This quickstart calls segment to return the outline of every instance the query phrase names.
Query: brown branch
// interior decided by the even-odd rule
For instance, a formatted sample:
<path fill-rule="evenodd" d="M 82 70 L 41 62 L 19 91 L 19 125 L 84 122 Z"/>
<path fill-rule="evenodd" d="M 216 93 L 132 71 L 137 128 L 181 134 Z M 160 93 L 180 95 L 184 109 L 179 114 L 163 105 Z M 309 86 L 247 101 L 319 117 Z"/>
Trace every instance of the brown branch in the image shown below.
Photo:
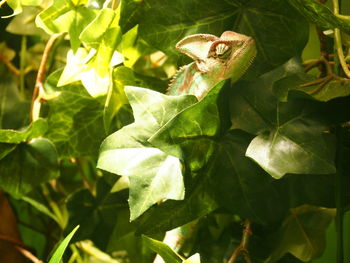
<path fill-rule="evenodd" d="M 32 261 L 32 262 L 37 263 L 42 263 L 42 261 L 40 260 L 35 256 L 34 255 L 26 245 L 19 241 L 11 237 L 6 235 L 0 234 L 0 240 L 13 244 L 16 249 L 24 256 Z"/>
<path fill-rule="evenodd" d="M 241 241 L 240 245 L 234 250 L 228 262 L 229 263 L 234 263 L 237 257 L 241 254 L 244 258 L 247 263 L 252 263 L 252 262 L 249 255 L 248 248 L 249 239 L 252 234 L 251 229 L 251 224 L 250 220 L 246 219 L 244 223 L 244 227 Z"/>
<path fill-rule="evenodd" d="M 57 34 L 53 34 L 48 41 L 45 47 L 39 68 L 37 75 L 36 82 L 34 87 L 31 106 L 30 117 L 30 122 L 32 122 L 36 120 L 39 116 L 40 109 L 41 103 L 41 93 L 43 93 L 44 78 L 45 78 L 47 62 L 48 62 L 49 55 L 52 49 L 54 44 L 58 38 L 63 34 L 61 33 Z"/>
<path fill-rule="evenodd" d="M 43 261 L 42 261 L 35 256 L 34 254 L 29 251 L 30 250 L 25 249 L 22 247 L 15 246 L 16 249 L 24 256 L 30 260 L 35 263 L 43 263 Z"/>

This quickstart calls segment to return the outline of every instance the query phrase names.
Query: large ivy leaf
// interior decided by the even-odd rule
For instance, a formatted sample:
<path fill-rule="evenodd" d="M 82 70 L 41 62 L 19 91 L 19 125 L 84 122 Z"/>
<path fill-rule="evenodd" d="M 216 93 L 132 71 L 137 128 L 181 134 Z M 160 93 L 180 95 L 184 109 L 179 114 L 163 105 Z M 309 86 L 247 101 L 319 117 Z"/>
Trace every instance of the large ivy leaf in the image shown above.
<path fill-rule="evenodd" d="M 300 15 L 290 7 L 287 1 L 282 1 L 276 0 L 263 2 L 259 0 L 247 1 L 240 0 L 220 1 L 179 0 L 177 1 L 168 0 L 160 2 L 156 0 L 147 0 L 144 5 L 147 7 L 143 14 L 142 18 L 139 22 L 139 33 L 141 37 L 154 46 L 164 51 L 173 50 L 177 41 L 187 35 L 197 33 L 211 33 L 215 35 L 219 35 L 226 30 L 236 31 L 253 37 L 257 43 L 258 53 L 257 58 L 254 63 L 254 73 L 258 75 L 271 69 L 276 66 L 281 64 L 290 58 L 301 53 L 308 37 L 308 25 Z M 284 52 L 276 52 L 276 47 L 277 47 Z M 125 11 L 131 13 L 125 7 Z"/>
<path fill-rule="evenodd" d="M 306 18 L 310 22 L 315 24 L 321 28 L 325 30 L 333 29 L 335 28 L 339 28 L 345 32 L 350 33 L 350 27 L 349 23 L 345 20 L 336 17 L 330 9 L 323 4 L 317 1 L 313 0 L 288 0 L 288 2 Z"/>
<path fill-rule="evenodd" d="M 101 142 L 105 136 L 105 132 L 103 126 L 103 106 L 95 99 L 91 97 L 81 85 L 68 85 L 56 90 L 61 92 L 60 96 L 48 102 L 49 107 L 48 118 L 49 129 L 46 135 L 56 146 L 61 157 L 75 157 L 97 153 Z"/>
<path fill-rule="evenodd" d="M 15 144 L 9 153 L 0 160 L 0 187 L 11 194 L 16 197 L 20 197 L 28 192 L 36 186 L 42 183 L 58 177 L 58 158 L 55 146 L 48 140 L 43 138 L 35 138 L 26 143 Z"/>
<path fill-rule="evenodd" d="M 335 210 L 331 209 L 309 206 L 301 206 L 290 210 L 290 216 L 286 218 L 278 232 L 278 243 L 274 251 L 264 263 L 270 263 L 275 262 L 279 259 L 286 253 L 290 253 L 304 262 L 307 262 L 318 257 L 322 254 L 325 247 L 325 231 L 335 215 Z"/>
<path fill-rule="evenodd" d="M 130 196 L 129 201 L 132 221 L 157 202 L 169 199 L 180 200 L 184 198 L 184 188 L 182 176 L 182 166 L 179 159 L 169 155 L 156 148 L 152 147 L 147 141 L 152 135 L 170 119 L 180 111 L 197 101 L 194 96 L 180 96 L 176 97 L 168 96 L 150 90 L 133 87 L 127 87 L 125 91 L 134 113 L 135 123 L 125 127 L 106 138 L 102 145 L 98 162 L 98 168 L 121 175 L 128 176 L 130 181 Z M 167 109 L 173 109 L 169 112 Z"/>
<path fill-rule="evenodd" d="M 264 75 L 255 81 L 251 82 L 243 82 L 236 86 L 233 92 L 235 93 L 231 103 L 231 118 L 234 128 L 239 128 L 257 135 L 250 144 L 247 150 L 246 155 L 254 160 L 274 178 L 280 178 L 286 173 L 309 174 L 327 174 L 335 172 L 334 159 L 334 143 L 332 143 L 331 136 L 323 133 L 327 128 L 320 118 L 317 114 L 322 109 L 318 103 L 299 99 L 291 100 L 287 102 L 280 102 L 272 93 L 272 86 L 278 80 L 294 71 L 290 61 L 284 66 Z"/>

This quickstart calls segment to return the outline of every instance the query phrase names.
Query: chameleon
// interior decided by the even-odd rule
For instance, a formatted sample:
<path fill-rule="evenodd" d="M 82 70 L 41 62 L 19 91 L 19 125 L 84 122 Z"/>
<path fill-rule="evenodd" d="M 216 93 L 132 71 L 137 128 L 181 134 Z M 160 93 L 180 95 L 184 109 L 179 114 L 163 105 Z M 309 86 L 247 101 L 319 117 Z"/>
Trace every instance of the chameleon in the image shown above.
<path fill-rule="evenodd" d="M 242 34 L 230 31 L 224 31 L 220 37 L 209 34 L 196 34 L 185 37 L 176 44 L 176 49 L 194 60 L 193 62 L 180 68 L 171 81 L 167 93 L 169 95 L 194 95 L 199 100 L 203 99 L 208 92 L 217 84 L 222 81 L 227 79 L 231 79 L 232 83 L 238 80 L 247 70 L 255 58 L 257 51 L 253 38 Z M 195 231 L 197 223 L 195 222 L 179 227 L 167 232 L 162 241 L 176 252 L 179 252 L 187 240 L 191 239 L 191 234 Z M 164 263 L 161 257 L 157 255 L 153 263 Z"/>
<path fill-rule="evenodd" d="M 188 56 L 194 60 L 193 62 L 180 68 L 172 79 L 167 92 L 168 95 L 194 95 L 200 100 L 218 83 L 223 80 L 229 79 L 233 82 L 237 81 L 245 72 L 251 64 L 257 54 L 255 42 L 251 37 L 231 31 L 226 31 L 219 37 L 209 34 L 196 34 L 185 37 L 176 44 L 176 49 L 180 52 Z"/>

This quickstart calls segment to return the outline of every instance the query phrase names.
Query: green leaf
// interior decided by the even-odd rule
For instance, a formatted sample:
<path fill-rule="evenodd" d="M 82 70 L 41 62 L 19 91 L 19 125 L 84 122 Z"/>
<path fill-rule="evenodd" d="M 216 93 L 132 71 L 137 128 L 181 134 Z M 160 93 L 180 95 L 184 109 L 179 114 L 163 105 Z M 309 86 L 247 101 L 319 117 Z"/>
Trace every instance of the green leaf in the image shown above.
<path fill-rule="evenodd" d="M 330 9 L 323 4 L 317 1 L 313 0 L 287 0 L 297 10 L 311 23 L 313 23 L 324 30 L 339 28 L 345 32 L 350 33 L 350 26 L 348 22 L 336 17 Z"/>
<path fill-rule="evenodd" d="M 38 185 L 58 177 L 58 158 L 56 150 L 53 144 L 49 140 L 42 138 L 36 138 L 27 143 L 22 143 L 17 145 L 13 150 L 0 160 L 0 172 L 2 176 L 0 178 L 0 187 L 14 196 L 19 198 Z"/>
<path fill-rule="evenodd" d="M 231 119 L 233 124 L 233 128 L 238 128 L 257 135 L 250 144 L 247 150 L 246 155 L 255 161 L 274 178 L 280 178 L 286 173 L 309 174 L 327 174 L 335 172 L 334 159 L 334 143 L 331 136 L 323 133 L 327 128 L 324 122 L 317 113 L 323 111 L 321 105 L 307 100 L 296 99 L 285 102 L 280 102 L 272 93 L 272 88 L 275 82 L 295 71 L 289 64 L 293 62 L 288 62 L 287 64 L 275 70 L 265 74 L 255 81 L 251 82 L 243 82 L 236 86 L 232 91 L 236 94 L 231 101 Z"/>
<path fill-rule="evenodd" d="M 304 262 L 307 262 L 318 257 L 323 253 L 325 246 L 325 231 L 335 215 L 335 210 L 333 209 L 310 206 L 305 205 L 290 210 L 290 216 L 286 218 L 278 232 L 277 236 L 278 238 L 276 246 L 273 252 L 265 262 L 266 263 L 270 263 L 275 262 L 279 259 L 286 253 L 290 253 Z"/>
<path fill-rule="evenodd" d="M 142 235 L 143 240 L 147 246 L 162 257 L 165 262 L 166 263 L 181 263 L 183 262 L 180 256 L 175 253 L 170 247 L 162 242 L 143 235 L 143 237 Z"/>
<path fill-rule="evenodd" d="M 70 37 L 71 46 L 74 52 L 77 50 L 80 45 L 79 35 L 84 29 L 95 17 L 95 11 L 84 6 L 88 1 L 79 1 L 76 3 L 66 0 L 63 1 L 59 0 L 60 1 L 54 0 L 52 5 L 40 12 L 35 21 L 37 26 L 43 29 L 46 33 L 50 34 L 68 32 Z"/>
<path fill-rule="evenodd" d="M 110 136 L 102 143 L 97 167 L 110 172 L 125 176 L 129 176 L 130 184 L 130 196 L 129 200 L 131 213 L 131 221 L 139 216 L 155 203 L 169 199 L 181 200 L 184 196 L 184 188 L 182 176 L 182 164 L 178 158 L 169 155 L 156 148 L 152 147 L 147 141 L 152 135 L 170 119 L 180 111 L 196 101 L 195 96 L 167 96 L 150 90 L 133 87 L 127 87 L 125 91 L 134 113 L 135 122 L 123 128 Z M 174 109 L 169 112 L 168 108 Z"/>
<path fill-rule="evenodd" d="M 56 90 L 61 92 L 60 96 L 48 102 L 49 107 L 48 118 L 49 129 L 46 135 L 56 146 L 60 157 L 75 157 L 93 154 L 98 152 L 99 146 L 105 136 L 105 132 L 103 126 L 103 106 L 95 99 L 91 97 L 81 85 L 68 85 Z"/>
<path fill-rule="evenodd" d="M 90 24 L 86 26 L 79 36 L 80 40 L 94 48 L 97 49 L 104 35 L 109 29 L 114 19 L 115 19 L 116 13 L 115 11 L 109 8 L 105 8 L 101 10 L 100 10 L 96 17 L 94 19 Z"/>
<path fill-rule="evenodd" d="M 274 67 L 283 63 L 290 58 L 300 54 L 307 41 L 308 35 L 308 25 L 300 15 L 290 7 L 287 1 L 282 1 L 276 0 L 263 2 L 259 0 L 248 1 L 236 0 L 225 1 L 195 0 L 182 0 L 178 1 L 166 0 L 160 2 L 156 0 L 147 0 L 145 3 L 146 9 L 139 21 L 139 33 L 142 38 L 155 47 L 163 51 L 174 50 L 175 44 L 184 36 L 196 33 L 209 33 L 220 36 L 223 31 L 228 30 L 234 31 L 249 35 L 255 39 L 258 49 L 257 57 L 253 65 L 253 69 L 255 76 L 272 69 Z M 276 47 L 277 47 L 284 52 L 276 52 Z"/>
<path fill-rule="evenodd" d="M 107 91 L 113 87 L 112 74 L 112 67 L 119 64 L 123 61 L 122 55 L 115 50 L 116 46 L 121 41 L 121 34 L 120 29 L 116 24 L 117 18 L 114 10 L 106 8 L 101 10 L 97 16 L 84 30 L 79 37 L 81 41 L 92 48 L 89 53 L 84 49 L 78 49 L 76 54 L 69 52 L 67 56 L 68 61 L 58 84 L 60 86 L 68 84 L 80 79 L 91 96 L 96 97 L 107 94 Z"/>
<path fill-rule="evenodd" d="M 61 259 L 70 241 L 77 230 L 78 230 L 79 226 L 79 225 L 72 230 L 70 234 L 66 236 L 64 240 L 61 242 L 59 246 L 54 253 L 51 258 L 49 262 L 50 263 L 60 263 L 61 261 Z"/>
<path fill-rule="evenodd" d="M 219 134 L 221 122 L 219 114 L 219 110 L 217 104 L 218 97 L 225 81 L 221 82 L 212 89 L 203 100 L 187 108 L 173 118 L 163 126 L 148 140 L 151 144 L 172 155 L 182 158 L 182 150 L 180 146 L 183 141 L 191 141 L 190 145 L 191 151 L 198 151 L 203 152 L 204 156 L 200 155 L 196 161 L 191 160 L 190 166 L 194 169 L 199 169 L 204 165 L 210 156 L 205 156 L 206 153 L 210 153 L 210 143 L 206 145 L 209 149 L 200 147 L 206 144 L 199 139 L 209 137 L 213 137 Z M 187 162 L 194 155 L 188 154 L 186 156 Z M 195 144 L 197 140 L 199 144 Z"/>
<path fill-rule="evenodd" d="M 1 129 L 0 132 L 0 143 L 6 143 L 17 144 L 28 141 L 34 138 L 44 135 L 48 128 L 48 126 L 46 120 L 42 119 L 38 119 L 38 120 L 32 123 L 27 127 L 19 131 L 18 130 L 6 129 Z"/>

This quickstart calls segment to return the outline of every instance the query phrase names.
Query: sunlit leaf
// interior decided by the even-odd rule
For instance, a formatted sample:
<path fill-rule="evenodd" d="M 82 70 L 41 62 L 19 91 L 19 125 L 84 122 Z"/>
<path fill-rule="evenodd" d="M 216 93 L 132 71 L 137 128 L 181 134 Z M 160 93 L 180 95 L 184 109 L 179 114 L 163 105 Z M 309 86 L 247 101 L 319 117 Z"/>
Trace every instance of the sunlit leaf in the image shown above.
<path fill-rule="evenodd" d="M 184 108 L 194 103 L 197 99 L 193 96 L 185 96 L 173 97 L 164 95 L 150 90 L 133 87 L 127 87 L 126 93 L 134 113 L 135 123 L 125 127 L 108 137 L 102 144 L 98 164 L 98 168 L 121 175 L 129 176 L 130 184 L 130 197 L 131 221 L 139 216 L 151 206 L 157 202 L 169 199 L 181 200 L 184 196 L 184 188 L 182 176 L 182 166 L 179 159 L 169 155 L 156 148 L 152 147 L 147 141 L 154 133 L 172 117 Z M 172 107 L 173 111 L 169 112 L 167 109 Z"/>

